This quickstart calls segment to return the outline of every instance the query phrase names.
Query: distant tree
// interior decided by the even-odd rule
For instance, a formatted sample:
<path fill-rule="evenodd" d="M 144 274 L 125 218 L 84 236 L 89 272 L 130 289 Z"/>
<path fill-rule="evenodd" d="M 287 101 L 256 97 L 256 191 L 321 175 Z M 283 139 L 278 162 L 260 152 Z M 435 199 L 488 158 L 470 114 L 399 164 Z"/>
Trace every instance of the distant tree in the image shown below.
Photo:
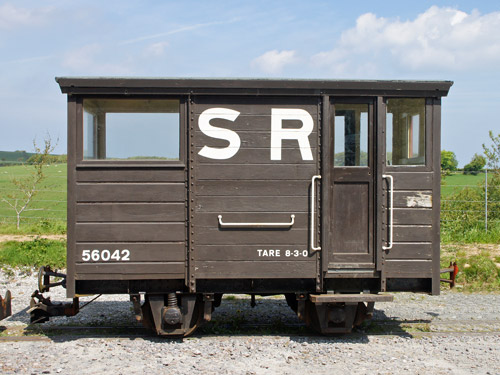
<path fill-rule="evenodd" d="M 488 167 L 492 169 L 496 174 L 500 175 L 500 133 L 496 137 L 492 131 L 489 131 L 489 136 L 492 142 L 491 148 L 487 147 L 483 143 L 483 147 L 488 163 Z"/>
<path fill-rule="evenodd" d="M 455 153 L 451 151 L 443 150 L 441 152 L 441 169 L 447 171 L 454 171 L 457 169 L 458 163 Z"/>
<path fill-rule="evenodd" d="M 62 163 L 66 163 L 67 161 L 67 155 L 63 154 L 64 155 L 47 155 L 46 158 L 46 163 L 49 164 Z M 28 164 L 29 164 L 33 165 L 39 162 L 42 155 L 40 154 L 35 154 L 31 156 L 26 160 L 27 165 Z"/>
<path fill-rule="evenodd" d="M 25 211 L 36 210 L 40 210 L 28 208 L 33 199 L 38 192 L 37 188 L 42 180 L 45 179 L 44 168 L 47 163 L 48 157 L 53 150 L 55 146 L 52 146 L 50 136 L 47 136 L 44 141 L 44 145 L 43 149 L 38 147 L 35 140 L 33 142 L 35 153 L 38 156 L 31 166 L 26 166 L 27 170 L 27 175 L 22 178 L 14 178 L 10 180 L 15 187 L 15 190 L 4 198 L 1 199 L 16 212 L 17 224 L 18 231 L 20 227 L 21 216 Z"/>
<path fill-rule="evenodd" d="M 464 166 L 464 174 L 476 174 L 481 170 L 483 169 L 486 164 L 486 158 L 483 156 L 476 153 L 473 157 L 470 163 Z"/>

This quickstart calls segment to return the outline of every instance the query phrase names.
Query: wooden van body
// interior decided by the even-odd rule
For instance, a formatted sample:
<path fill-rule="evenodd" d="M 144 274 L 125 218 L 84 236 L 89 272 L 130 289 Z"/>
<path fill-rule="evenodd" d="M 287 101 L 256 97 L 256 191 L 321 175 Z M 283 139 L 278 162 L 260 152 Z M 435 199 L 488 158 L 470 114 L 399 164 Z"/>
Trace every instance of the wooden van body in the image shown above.
<path fill-rule="evenodd" d="M 68 254 L 67 297 L 91 293 L 350 293 L 390 291 L 414 291 L 438 294 L 440 274 L 440 145 L 441 97 L 446 96 L 452 83 L 447 81 L 351 81 L 317 80 L 78 78 L 76 78 L 56 78 L 68 101 Z"/>

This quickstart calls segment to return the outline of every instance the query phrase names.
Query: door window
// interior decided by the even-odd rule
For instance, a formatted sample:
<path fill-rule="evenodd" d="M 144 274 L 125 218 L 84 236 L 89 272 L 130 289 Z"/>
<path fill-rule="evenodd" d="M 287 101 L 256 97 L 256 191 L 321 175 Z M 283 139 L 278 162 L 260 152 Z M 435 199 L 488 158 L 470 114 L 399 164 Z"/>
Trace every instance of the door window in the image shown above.
<path fill-rule="evenodd" d="M 335 143 L 334 166 L 338 167 L 349 166 L 368 166 L 368 104 L 335 104 Z"/>

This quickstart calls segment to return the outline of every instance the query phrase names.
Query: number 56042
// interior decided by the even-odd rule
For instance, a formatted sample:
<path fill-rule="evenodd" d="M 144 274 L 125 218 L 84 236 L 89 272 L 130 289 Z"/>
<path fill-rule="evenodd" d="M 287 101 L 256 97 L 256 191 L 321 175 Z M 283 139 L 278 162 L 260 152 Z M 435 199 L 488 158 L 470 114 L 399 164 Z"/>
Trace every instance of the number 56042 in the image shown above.
<path fill-rule="evenodd" d="M 85 262 L 93 261 L 94 262 L 102 261 L 106 262 L 107 261 L 130 261 L 130 252 L 128 249 L 118 250 L 111 251 L 106 249 L 102 250 L 95 249 L 91 250 L 86 249 L 82 251 L 82 261 Z"/>

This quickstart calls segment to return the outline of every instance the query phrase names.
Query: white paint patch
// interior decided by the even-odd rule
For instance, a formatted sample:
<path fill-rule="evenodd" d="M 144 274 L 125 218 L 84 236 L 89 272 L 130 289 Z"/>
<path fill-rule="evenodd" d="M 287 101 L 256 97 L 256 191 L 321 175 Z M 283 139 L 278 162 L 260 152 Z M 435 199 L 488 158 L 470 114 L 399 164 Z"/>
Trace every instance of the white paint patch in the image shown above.
<path fill-rule="evenodd" d="M 406 197 L 407 203 L 407 207 L 414 208 L 432 208 L 432 195 L 430 194 L 424 194 L 420 192 L 415 196 L 410 196 Z"/>

